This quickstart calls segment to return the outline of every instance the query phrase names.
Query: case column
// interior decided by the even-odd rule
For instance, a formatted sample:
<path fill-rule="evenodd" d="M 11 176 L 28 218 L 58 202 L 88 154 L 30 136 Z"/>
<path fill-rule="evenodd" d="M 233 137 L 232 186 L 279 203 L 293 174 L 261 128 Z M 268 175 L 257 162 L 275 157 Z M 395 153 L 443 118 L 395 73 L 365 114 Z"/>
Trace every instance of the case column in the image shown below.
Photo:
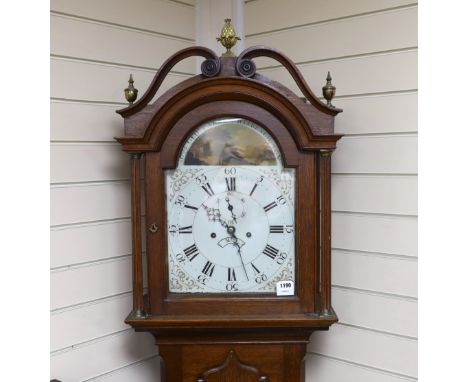
<path fill-rule="evenodd" d="M 143 287 L 142 248 L 141 225 L 141 208 L 140 165 L 141 153 L 130 153 L 131 167 L 131 210 L 132 232 L 132 271 L 133 285 L 133 314 L 135 318 L 143 318 L 145 315 L 144 310 Z"/>
<path fill-rule="evenodd" d="M 331 227 L 331 158 L 332 150 L 323 148 L 320 152 L 320 215 L 320 259 L 320 296 L 321 316 L 327 316 L 331 314 Z"/>

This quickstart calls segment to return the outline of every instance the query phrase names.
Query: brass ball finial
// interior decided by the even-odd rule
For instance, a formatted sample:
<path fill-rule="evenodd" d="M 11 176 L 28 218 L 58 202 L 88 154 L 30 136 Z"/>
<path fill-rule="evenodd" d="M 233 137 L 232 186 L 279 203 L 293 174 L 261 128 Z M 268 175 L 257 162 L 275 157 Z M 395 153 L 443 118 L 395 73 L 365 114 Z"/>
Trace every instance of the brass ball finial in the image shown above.
<path fill-rule="evenodd" d="M 327 101 L 327 105 L 330 106 L 334 107 L 331 103 L 331 101 L 335 95 L 336 89 L 336 87 L 332 85 L 331 80 L 332 82 L 332 78 L 331 76 L 329 71 L 326 80 L 326 85 L 322 87 L 323 96 Z"/>
<path fill-rule="evenodd" d="M 128 101 L 131 106 L 133 103 L 137 98 L 138 93 L 138 89 L 134 88 L 134 84 L 133 86 L 134 81 L 132 75 L 131 73 L 128 81 L 129 85 L 124 91 L 126 100 Z"/>
<path fill-rule="evenodd" d="M 230 49 L 236 44 L 238 40 L 241 40 L 236 34 L 230 18 L 227 18 L 223 27 L 221 31 L 220 37 L 217 38 L 217 41 L 222 43 L 221 44 L 226 48 L 226 52 L 221 55 L 224 57 L 235 57 L 235 55 Z"/>

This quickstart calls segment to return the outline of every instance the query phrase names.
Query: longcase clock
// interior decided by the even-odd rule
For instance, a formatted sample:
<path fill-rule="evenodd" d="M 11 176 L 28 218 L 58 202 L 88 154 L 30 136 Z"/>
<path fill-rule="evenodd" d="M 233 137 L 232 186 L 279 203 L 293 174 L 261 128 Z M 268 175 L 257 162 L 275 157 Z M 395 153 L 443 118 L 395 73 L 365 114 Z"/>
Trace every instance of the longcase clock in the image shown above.
<path fill-rule="evenodd" d="M 256 381 L 285 382 L 304 381 L 303 361 L 311 332 L 326 329 L 338 319 L 331 305 L 330 270 L 330 160 L 340 136 L 333 133 L 335 115 L 341 111 L 330 104 L 334 91 L 329 78 L 324 92 L 329 104 L 323 103 L 314 95 L 293 63 L 279 51 L 262 46 L 245 49 L 238 57 L 226 56 L 220 57 L 205 47 L 191 47 L 178 52 L 164 63 L 146 92 L 139 100 L 118 112 L 125 119 L 125 135 L 117 139 L 131 158 L 132 177 L 133 299 L 133 309 L 125 321 L 137 331 L 150 332 L 155 338 L 162 361 L 161 381 L 176 382 Z M 177 62 L 192 56 L 204 57 L 200 74 L 178 84 L 150 103 L 166 75 Z M 270 57 L 285 67 L 304 95 L 300 98 L 284 86 L 257 73 L 253 59 L 262 56 Z M 146 238 L 146 268 L 142 260 L 142 237 Z M 147 289 L 143 285 L 143 269 L 147 269 Z M 131 85 L 126 93 L 136 94 Z"/>

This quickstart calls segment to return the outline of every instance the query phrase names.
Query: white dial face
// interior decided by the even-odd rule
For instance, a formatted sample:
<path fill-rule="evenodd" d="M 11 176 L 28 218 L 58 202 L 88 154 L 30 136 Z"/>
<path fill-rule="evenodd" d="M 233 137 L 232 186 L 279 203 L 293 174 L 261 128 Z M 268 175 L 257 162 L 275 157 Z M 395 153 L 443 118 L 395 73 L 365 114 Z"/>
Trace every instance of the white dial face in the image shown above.
<path fill-rule="evenodd" d="M 185 150 L 176 170 L 166 172 L 168 226 L 169 275 L 169 291 L 175 293 L 271 293 L 275 291 L 277 281 L 294 280 L 294 195 L 294 170 L 283 169 L 278 160 L 279 153 L 271 138 L 267 137 L 264 131 L 247 121 L 236 120 L 235 125 L 240 130 L 250 129 L 269 145 L 273 157 L 267 155 L 270 165 L 206 165 L 198 162 L 210 162 L 205 156 L 198 154 L 195 165 L 186 163 L 191 150 Z M 213 128 L 221 127 L 236 130 L 228 119 L 202 126 L 207 132 L 206 126 Z M 244 149 L 241 154 L 235 157 L 236 161 L 252 161 L 257 154 L 250 154 Z M 235 150 L 239 153 L 238 148 L 228 142 L 224 142 L 223 156 L 228 145 L 230 155 Z M 205 136 L 202 131 L 197 137 L 213 138 L 211 133 Z M 214 144 L 208 152 L 211 156 L 216 148 Z M 259 156 L 265 159 L 265 153 L 261 152 Z M 247 132 L 245 139 L 252 140 Z M 193 146 L 198 141 L 192 139 Z M 220 163 L 218 155 L 215 163 Z"/>

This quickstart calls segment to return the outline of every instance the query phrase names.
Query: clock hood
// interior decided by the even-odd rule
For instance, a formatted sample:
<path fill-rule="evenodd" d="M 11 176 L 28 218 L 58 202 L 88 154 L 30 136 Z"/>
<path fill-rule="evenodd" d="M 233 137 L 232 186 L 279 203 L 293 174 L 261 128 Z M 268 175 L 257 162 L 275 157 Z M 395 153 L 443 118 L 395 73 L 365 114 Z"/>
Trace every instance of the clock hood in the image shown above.
<path fill-rule="evenodd" d="M 125 120 L 125 135 L 115 139 L 123 145 L 123 150 L 130 152 L 161 151 L 171 131 L 180 120 L 198 108 L 211 109 L 211 117 L 231 117 L 250 118 L 243 111 L 247 106 L 266 111 L 283 124 L 294 141 L 297 150 L 305 151 L 325 149 L 334 149 L 342 135 L 334 134 L 334 117 L 342 110 L 321 102 L 308 86 L 295 64 L 281 52 L 264 46 L 255 46 L 245 50 L 237 57 L 218 57 L 212 50 L 202 47 L 193 47 L 181 50 L 168 59 L 160 68 L 146 92 L 136 103 L 117 111 Z M 206 58 L 201 67 L 202 74 L 190 78 L 174 86 L 150 104 L 168 73 L 180 61 L 191 56 L 200 56 Z M 277 61 L 285 67 L 304 96 L 300 97 L 283 85 L 256 72 L 255 58 L 268 57 Z M 230 102 L 229 112 L 223 108 L 223 102 Z"/>

